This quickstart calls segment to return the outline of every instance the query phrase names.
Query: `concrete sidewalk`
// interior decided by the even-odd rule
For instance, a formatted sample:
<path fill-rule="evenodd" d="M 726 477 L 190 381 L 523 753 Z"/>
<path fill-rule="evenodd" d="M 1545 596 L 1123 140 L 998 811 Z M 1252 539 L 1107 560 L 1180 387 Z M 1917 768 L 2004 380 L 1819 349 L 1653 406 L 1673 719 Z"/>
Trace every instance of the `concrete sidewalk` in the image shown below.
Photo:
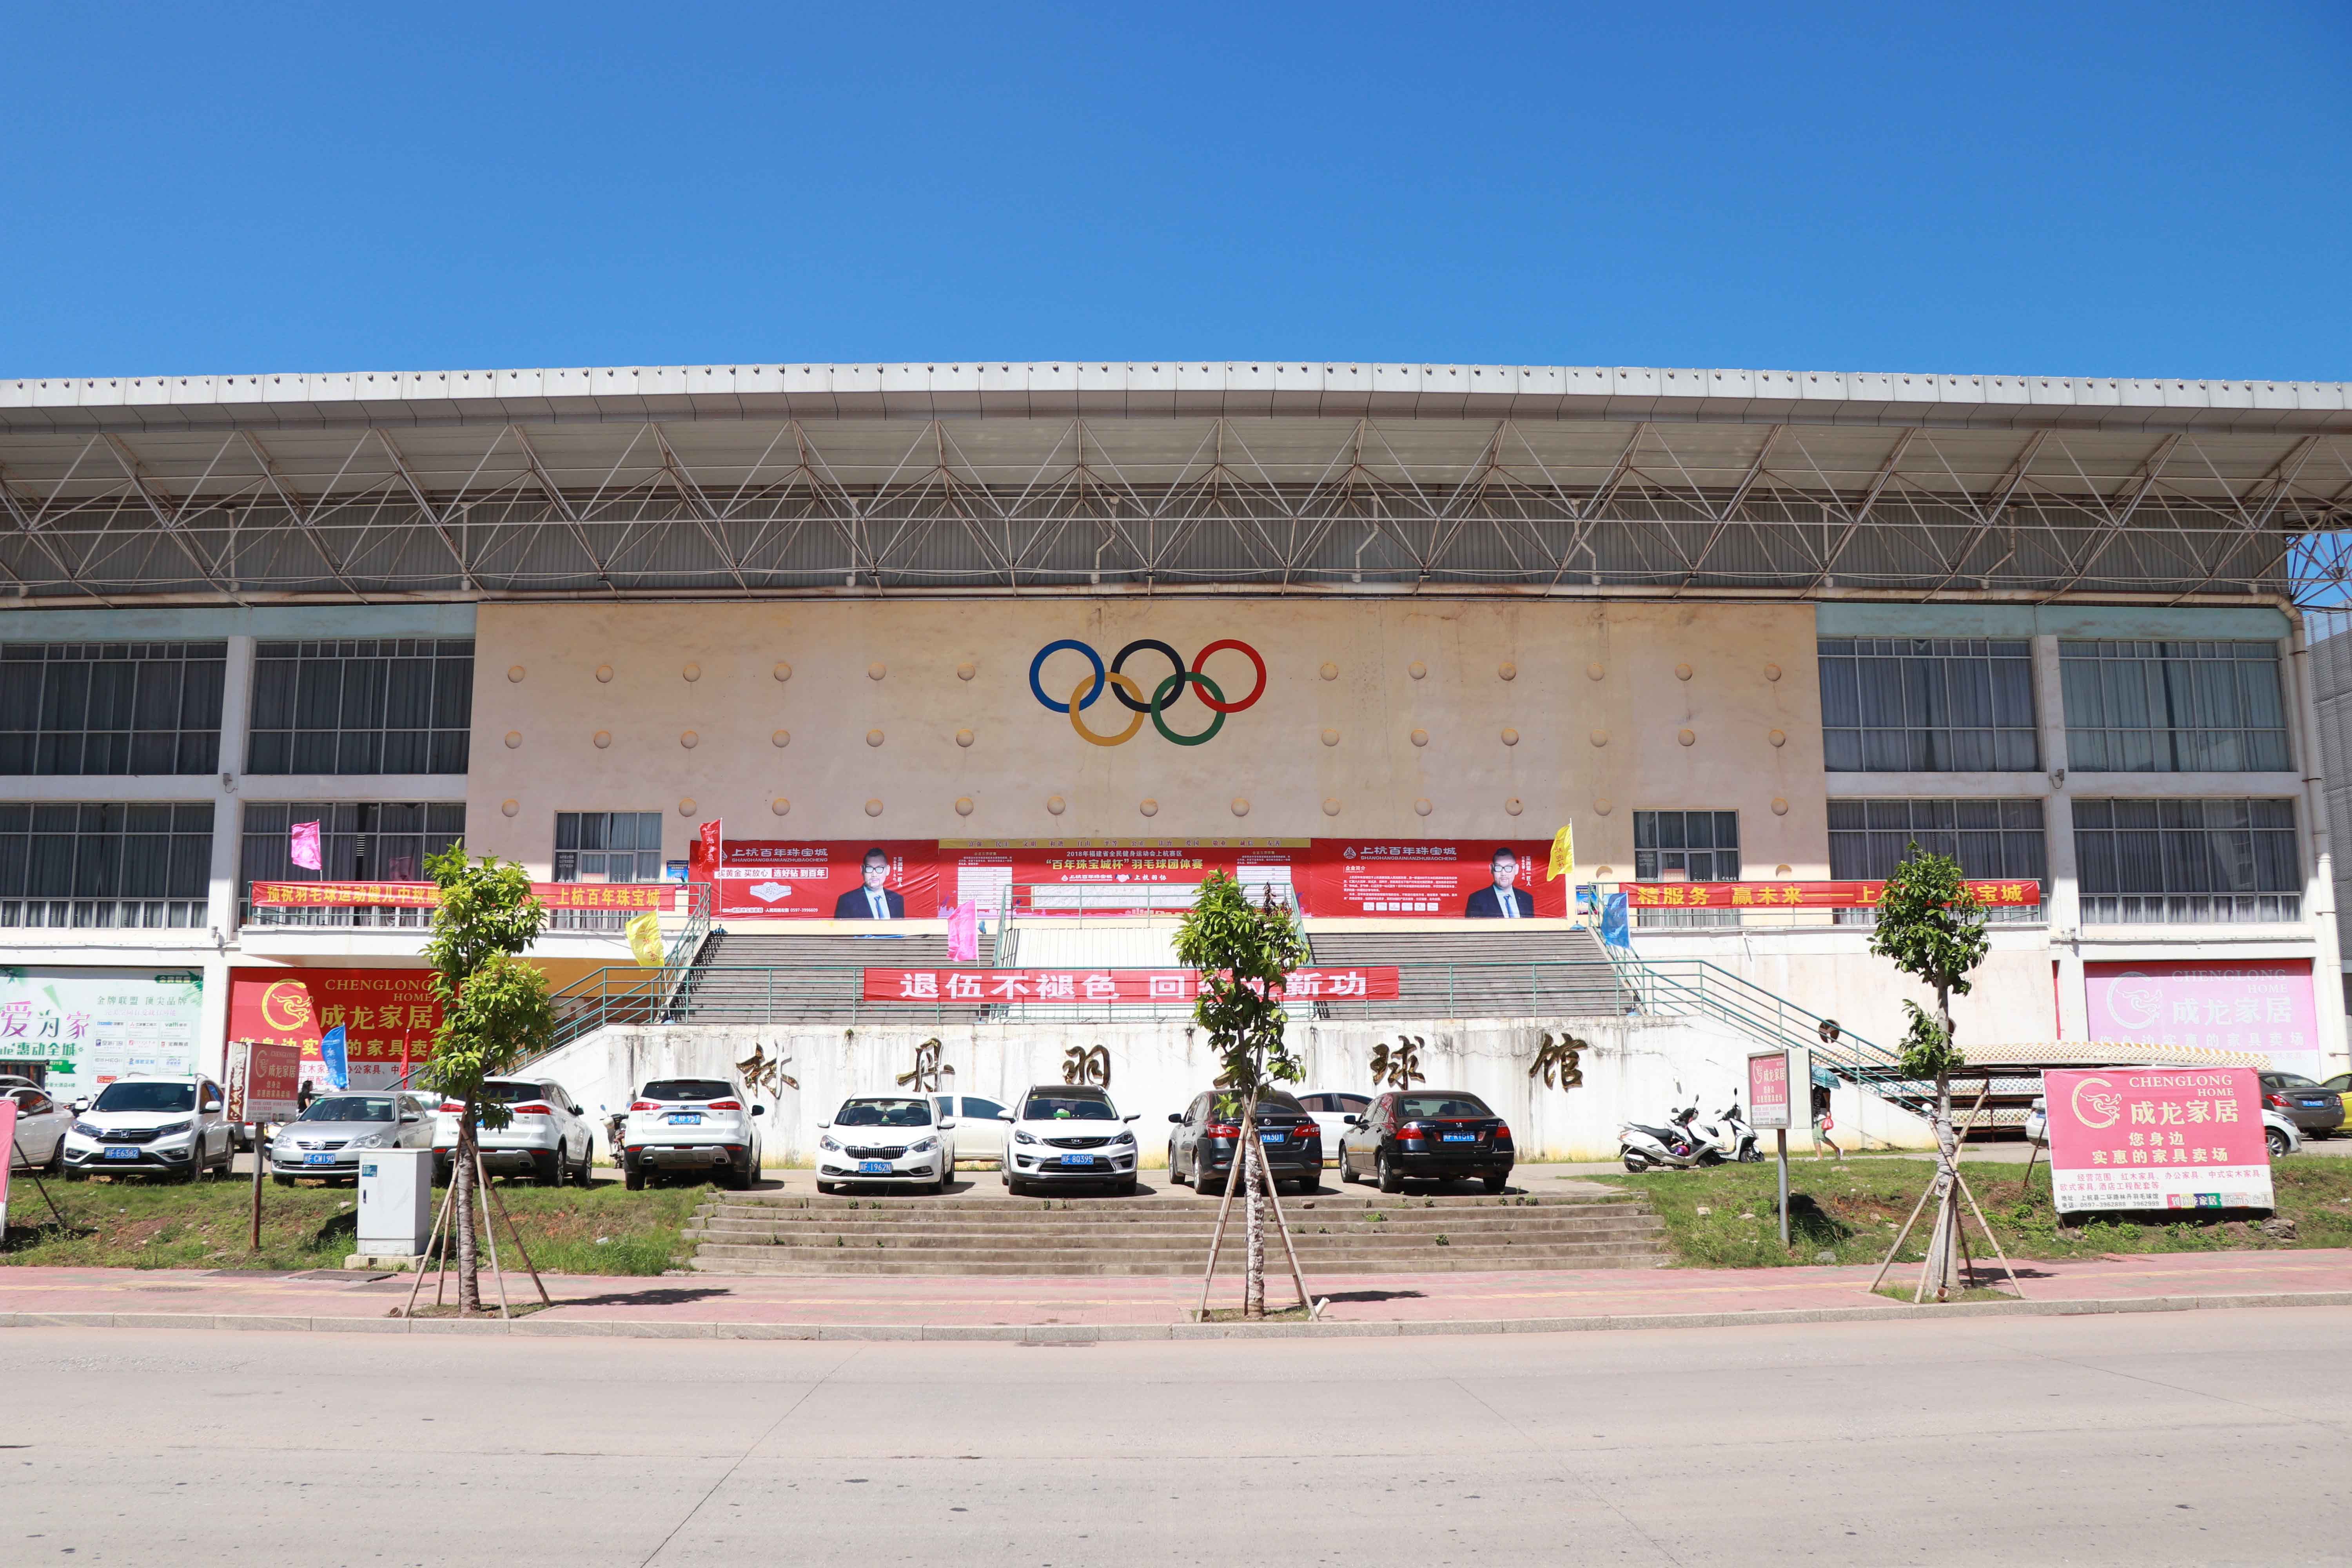
<path fill-rule="evenodd" d="M 1229 1333 L 1241 1325 L 1190 1323 L 1197 1280 L 1108 1278 L 550 1278 L 558 1306 L 519 1321 L 516 1329 L 539 1333 L 678 1337 L 1055 1339 L 1209 1337 Z M 1322 1323 L 1255 1326 L 1245 1331 L 1371 1334 L 1474 1333 L 1920 1317 L 1924 1310 L 1865 1293 L 1871 1268 L 1793 1268 L 1748 1270 L 1659 1269 L 1314 1277 L 1309 1285 L 1328 1305 Z M 287 1275 L 0 1267 L 0 1327 L 68 1324 L 438 1331 L 461 1327 L 446 1320 L 394 1318 L 415 1279 L 323 1271 Z M 2316 1249 L 2141 1256 L 2020 1265 L 2027 1300 L 1924 1309 L 1937 1314 L 2154 1310 L 2265 1304 L 2352 1304 L 2352 1251 Z M 1221 1282 L 1213 1305 L 1237 1305 L 1238 1280 Z M 508 1278 L 516 1303 L 534 1298 L 528 1277 Z M 1268 1280 L 1271 1304 L 1291 1300 L 1286 1277 Z"/>

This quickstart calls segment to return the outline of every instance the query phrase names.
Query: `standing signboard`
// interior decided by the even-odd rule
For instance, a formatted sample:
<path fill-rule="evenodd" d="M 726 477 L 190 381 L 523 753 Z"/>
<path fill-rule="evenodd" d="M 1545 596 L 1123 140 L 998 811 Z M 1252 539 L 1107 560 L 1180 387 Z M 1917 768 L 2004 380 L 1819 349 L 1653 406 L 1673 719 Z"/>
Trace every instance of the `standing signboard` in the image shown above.
<path fill-rule="evenodd" d="M 2272 1208 L 2274 1199 L 2258 1075 L 2253 1068 L 2149 1068 L 2046 1071 L 2043 1075 L 2053 1207 L 2061 1213 L 2135 1209 Z"/>
<path fill-rule="evenodd" d="M 300 1047 L 248 1040 L 232 1042 L 227 1054 L 227 1120 L 234 1124 L 288 1122 L 298 1118 L 302 1055 Z"/>
<path fill-rule="evenodd" d="M 9 1194 L 10 1174 L 16 1163 L 15 1135 L 18 1107 L 13 1097 L 0 1094 L 0 1147 L 7 1150 L 6 1158 L 0 1158 L 0 1237 L 5 1237 Z"/>
<path fill-rule="evenodd" d="M 1750 1053 L 1748 1058 L 1748 1089 L 1750 1126 L 1775 1131 L 1777 1153 L 1780 1231 L 1783 1247 L 1790 1241 L 1788 1131 L 1798 1123 L 1797 1095 L 1809 1093 L 1811 1072 L 1810 1051 L 1802 1047 L 1788 1047 Z"/>

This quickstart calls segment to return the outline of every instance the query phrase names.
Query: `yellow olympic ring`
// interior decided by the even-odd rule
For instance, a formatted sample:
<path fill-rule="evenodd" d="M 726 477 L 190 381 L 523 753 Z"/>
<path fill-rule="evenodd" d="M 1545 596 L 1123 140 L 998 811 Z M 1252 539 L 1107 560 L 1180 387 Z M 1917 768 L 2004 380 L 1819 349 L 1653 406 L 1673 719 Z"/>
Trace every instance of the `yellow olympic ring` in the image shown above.
<path fill-rule="evenodd" d="M 1096 689 L 1097 678 L 1090 675 L 1078 680 L 1068 700 L 1067 710 L 1073 727 L 1081 738 L 1097 746 L 1111 747 L 1123 744 L 1138 733 L 1150 710 L 1148 704 L 1144 709 L 1131 711 L 1129 723 L 1123 731 L 1113 736 L 1106 736 L 1089 730 L 1080 716 L 1081 700 Z M 1146 695 L 1133 679 L 1118 672 L 1108 672 L 1101 678 L 1140 701 L 1147 701 Z"/>

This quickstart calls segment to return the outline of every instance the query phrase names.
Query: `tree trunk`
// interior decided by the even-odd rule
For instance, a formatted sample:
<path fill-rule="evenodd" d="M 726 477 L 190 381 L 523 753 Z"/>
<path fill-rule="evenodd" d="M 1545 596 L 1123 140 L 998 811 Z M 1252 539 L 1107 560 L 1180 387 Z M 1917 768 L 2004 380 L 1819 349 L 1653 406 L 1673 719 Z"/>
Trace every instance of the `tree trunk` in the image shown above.
<path fill-rule="evenodd" d="M 1255 1124 L 1255 1101 L 1254 1097 L 1244 1121 L 1244 1134 L 1238 1152 L 1245 1173 L 1246 1245 L 1244 1318 L 1262 1319 L 1265 1311 L 1264 1201 L 1261 1177 L 1263 1169 L 1262 1142 Z"/>
<path fill-rule="evenodd" d="M 451 1180 L 450 1202 L 455 1209 L 452 1218 L 456 1226 L 458 1279 L 458 1306 L 461 1316 L 481 1311 L 475 1220 L 478 1134 L 474 1107 L 469 1101 L 461 1118 Z"/>
<path fill-rule="evenodd" d="M 1936 1185 L 1937 1215 L 1931 1232 L 1928 1275 L 1929 1288 L 1937 1300 L 1947 1300 L 1959 1283 L 1957 1258 L 1959 1216 L 1957 1170 L 1957 1142 L 1953 1122 L 1948 1070 L 1939 1070 L 1937 1077 L 1937 1102 L 1935 1128 L 1938 1154 Z M 1953 1026 L 1948 1005 L 1948 989 L 1937 987 L 1937 1017 L 1943 1029 L 1948 1060 L 1953 1046 Z"/>

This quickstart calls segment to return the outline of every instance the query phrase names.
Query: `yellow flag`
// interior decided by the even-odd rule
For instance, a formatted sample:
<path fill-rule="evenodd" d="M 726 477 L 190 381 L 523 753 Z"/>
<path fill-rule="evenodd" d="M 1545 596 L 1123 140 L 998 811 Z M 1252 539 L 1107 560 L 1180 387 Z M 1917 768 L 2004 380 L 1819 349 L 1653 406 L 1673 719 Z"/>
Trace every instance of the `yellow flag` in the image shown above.
<path fill-rule="evenodd" d="M 1574 863 L 1572 828 L 1572 825 L 1560 827 L 1553 839 L 1548 872 L 1548 879 L 1559 879 L 1572 874 Z"/>
<path fill-rule="evenodd" d="M 633 917 L 628 922 L 625 931 L 630 948 L 638 963 L 645 967 L 660 967 L 665 957 L 657 916 L 654 911 L 648 910 Z"/>

